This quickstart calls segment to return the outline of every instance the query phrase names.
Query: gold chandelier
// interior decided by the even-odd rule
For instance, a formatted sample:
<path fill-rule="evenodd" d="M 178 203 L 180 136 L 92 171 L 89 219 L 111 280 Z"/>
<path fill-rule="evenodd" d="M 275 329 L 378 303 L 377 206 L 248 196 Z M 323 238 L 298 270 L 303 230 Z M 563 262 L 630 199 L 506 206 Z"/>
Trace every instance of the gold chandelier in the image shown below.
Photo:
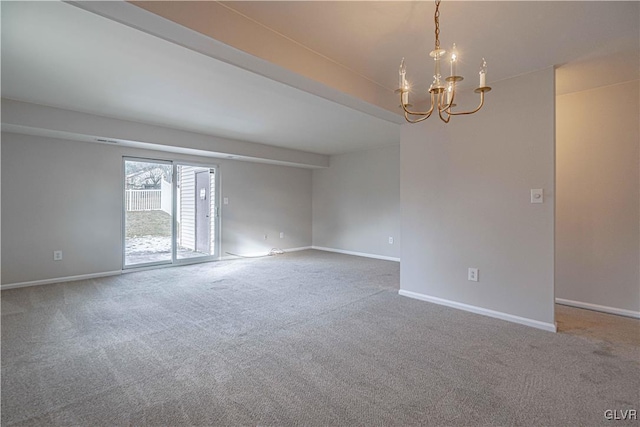
<path fill-rule="evenodd" d="M 439 30 L 439 8 L 441 0 L 435 0 L 436 9 L 434 14 L 435 28 L 435 49 L 429 53 L 434 60 L 434 80 L 429 89 L 431 105 L 428 111 L 411 111 L 409 101 L 409 83 L 406 79 L 406 70 L 404 57 L 401 62 L 399 72 L 399 89 L 394 92 L 400 93 L 400 99 L 406 121 L 410 123 L 417 123 L 428 119 L 436 108 L 441 121 L 448 123 L 452 116 L 473 114 L 481 109 L 484 104 L 484 94 L 492 89 L 486 85 L 486 62 L 483 57 L 479 75 L 479 85 L 474 92 L 480 94 L 480 103 L 476 109 L 462 112 L 454 111 L 456 92 L 456 84 L 463 80 L 462 76 L 456 75 L 456 68 L 459 57 L 454 42 L 450 57 L 450 76 L 443 80 L 441 73 L 441 62 L 447 50 L 440 49 Z M 419 116 L 416 120 L 408 116 Z"/>

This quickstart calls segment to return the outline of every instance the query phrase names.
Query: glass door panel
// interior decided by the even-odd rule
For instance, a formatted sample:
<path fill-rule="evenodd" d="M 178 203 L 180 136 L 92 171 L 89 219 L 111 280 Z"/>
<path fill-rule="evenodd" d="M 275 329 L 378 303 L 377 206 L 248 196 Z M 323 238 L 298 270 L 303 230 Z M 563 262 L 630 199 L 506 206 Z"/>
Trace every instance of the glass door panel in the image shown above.
<path fill-rule="evenodd" d="M 159 264 L 172 262 L 173 197 L 173 167 L 171 163 L 151 160 L 131 159 L 124 159 L 124 166 L 125 195 L 124 204 L 124 267 Z"/>

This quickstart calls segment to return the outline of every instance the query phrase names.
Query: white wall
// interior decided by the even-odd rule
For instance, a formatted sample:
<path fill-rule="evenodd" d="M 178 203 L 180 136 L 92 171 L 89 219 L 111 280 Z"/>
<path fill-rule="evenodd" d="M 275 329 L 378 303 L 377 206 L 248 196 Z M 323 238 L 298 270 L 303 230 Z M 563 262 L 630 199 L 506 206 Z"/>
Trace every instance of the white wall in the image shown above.
<path fill-rule="evenodd" d="M 547 329 L 554 329 L 554 142 L 555 98 L 553 69 L 546 69 L 493 84 L 484 108 L 475 115 L 454 117 L 448 125 L 433 117 L 420 124 L 405 124 L 401 130 L 401 184 L 402 234 L 401 293 L 411 293 L 417 297 L 439 298 L 441 303 L 465 304 L 467 309 L 491 310 L 507 318 Z M 530 189 L 543 188 L 545 192 L 545 204 L 530 204 Z M 467 281 L 468 267 L 479 267 L 479 283 Z"/>
<path fill-rule="evenodd" d="M 289 248 L 310 247 L 312 240 L 312 179 L 311 170 L 243 162 L 221 165 L 222 197 L 229 198 L 229 204 L 222 206 L 223 216 L 222 220 L 223 250 L 238 254 L 264 252 L 275 247 L 283 249 Z M 285 234 L 283 240 L 278 236 L 281 231 Z M 265 233 L 269 238 L 264 240 Z"/>
<path fill-rule="evenodd" d="M 557 189 L 556 234 L 556 297 L 576 302 L 640 312 L 640 274 L 639 270 L 640 250 L 640 188 L 639 81 L 630 82 L 557 96 Z"/>
<path fill-rule="evenodd" d="M 314 246 L 395 258 L 400 258 L 400 146 L 387 147 L 333 156 L 330 159 L 330 168 L 313 170 L 313 242 Z M 389 237 L 393 237 L 395 243 L 389 244 Z"/>
<path fill-rule="evenodd" d="M 244 254 L 274 247 L 291 248 L 311 245 L 311 171 L 307 169 L 180 155 L 108 145 L 55 139 L 2 132 L 2 284 L 8 284 L 114 271 L 122 269 L 122 155 L 190 161 L 219 164 L 222 183 L 222 196 L 230 197 L 230 204 L 222 209 L 223 232 L 221 250 Z M 53 262 L 52 250 L 63 250 L 64 261 Z M 273 241 L 275 230 L 287 232 L 285 239 Z M 262 235 L 270 232 L 270 239 L 265 242 Z"/>

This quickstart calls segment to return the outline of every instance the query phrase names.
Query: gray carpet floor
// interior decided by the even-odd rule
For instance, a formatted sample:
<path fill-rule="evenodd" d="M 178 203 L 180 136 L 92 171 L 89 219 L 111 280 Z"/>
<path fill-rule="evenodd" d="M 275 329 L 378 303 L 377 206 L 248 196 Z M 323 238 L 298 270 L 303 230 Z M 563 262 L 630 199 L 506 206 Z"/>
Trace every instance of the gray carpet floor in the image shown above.
<path fill-rule="evenodd" d="M 228 261 L 133 273 L 108 278 L 2 291 L 2 425 L 305 425 L 380 425 L 543 425 L 556 426 L 609 424 L 604 417 L 605 409 L 640 409 L 640 352 L 615 352 L 607 342 L 587 337 L 552 333 L 398 296 L 399 263 L 314 251 L 305 251 L 266 258 Z M 615 421 L 615 426 L 634 423 Z"/>

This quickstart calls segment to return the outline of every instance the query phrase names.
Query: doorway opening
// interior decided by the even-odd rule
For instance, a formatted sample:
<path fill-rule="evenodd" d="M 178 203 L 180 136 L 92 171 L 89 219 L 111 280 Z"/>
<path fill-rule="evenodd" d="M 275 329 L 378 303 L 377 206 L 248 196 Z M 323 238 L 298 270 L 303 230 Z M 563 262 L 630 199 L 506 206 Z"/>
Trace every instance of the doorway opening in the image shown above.
<path fill-rule="evenodd" d="M 216 222 L 218 208 L 215 202 L 216 198 L 216 168 L 179 164 L 177 168 L 177 186 L 176 232 L 177 260 L 216 256 L 217 220 Z"/>

